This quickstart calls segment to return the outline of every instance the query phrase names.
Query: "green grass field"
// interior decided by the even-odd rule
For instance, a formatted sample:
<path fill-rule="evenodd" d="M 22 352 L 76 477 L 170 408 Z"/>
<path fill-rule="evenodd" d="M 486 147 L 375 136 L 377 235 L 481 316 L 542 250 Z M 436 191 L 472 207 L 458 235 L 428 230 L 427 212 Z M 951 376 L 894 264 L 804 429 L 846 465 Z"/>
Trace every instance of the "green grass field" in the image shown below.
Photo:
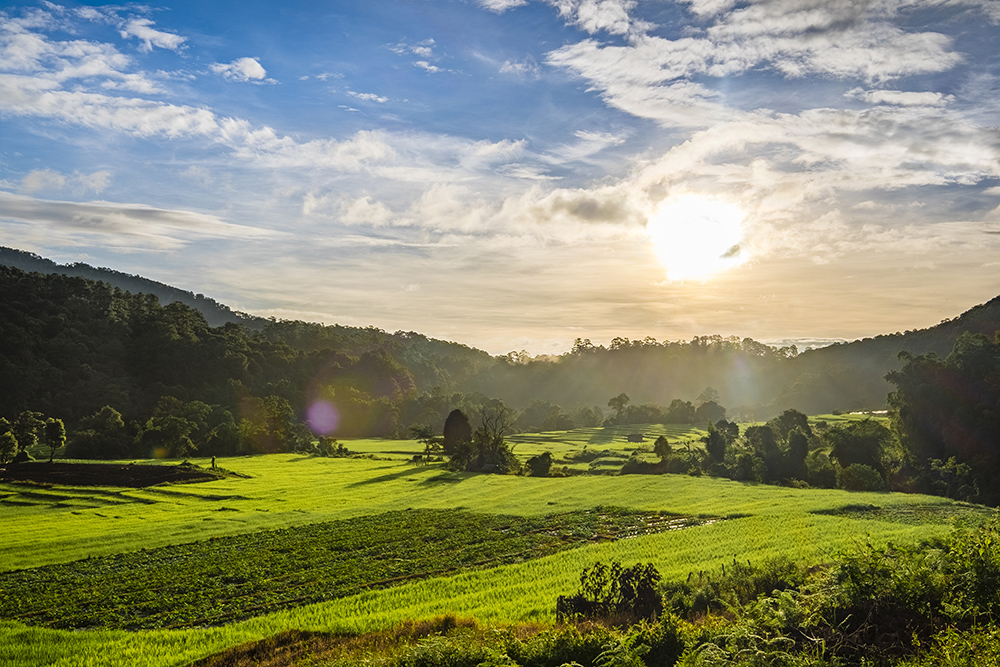
<path fill-rule="evenodd" d="M 292 628 L 322 631 L 355 632 L 382 629 L 402 621 L 452 613 L 494 622 L 553 621 L 555 597 L 575 591 L 580 571 L 597 561 L 653 562 L 667 580 L 686 577 L 691 572 L 712 571 L 735 559 L 757 561 L 779 556 L 821 563 L 860 540 L 909 542 L 946 534 L 952 520 L 980 517 L 984 510 L 935 497 L 788 488 L 682 476 L 572 476 L 555 479 L 449 473 L 438 465 L 414 465 L 407 460 L 422 447 L 414 441 L 348 441 L 348 447 L 380 458 L 330 459 L 285 455 L 220 460 L 220 465 L 243 475 L 204 483 L 132 489 L 47 487 L 39 485 L 0 484 L 1 572 L 91 559 L 96 569 L 115 555 L 199 542 L 189 550 L 204 549 L 207 540 L 372 516 L 404 510 L 452 510 L 533 518 L 609 506 L 682 515 L 737 517 L 724 521 L 624 539 L 583 544 L 519 562 L 463 570 L 455 574 L 407 580 L 387 588 L 350 592 L 344 597 L 278 610 L 225 625 L 168 630 L 61 630 L 0 621 L 0 666 L 181 665 L 225 648 Z M 557 460 L 586 448 L 628 453 L 625 428 L 524 435 L 514 438 L 519 457 L 550 450 Z M 662 430 L 675 443 L 696 437 L 692 429 Z M 337 553 L 319 546 L 311 556 L 319 562 L 337 561 Z M 648 444 L 660 433 L 657 426 L 646 435 Z M 232 576 L 221 561 L 218 576 Z M 0 596 L 12 595 L 10 587 L 0 589 Z"/>

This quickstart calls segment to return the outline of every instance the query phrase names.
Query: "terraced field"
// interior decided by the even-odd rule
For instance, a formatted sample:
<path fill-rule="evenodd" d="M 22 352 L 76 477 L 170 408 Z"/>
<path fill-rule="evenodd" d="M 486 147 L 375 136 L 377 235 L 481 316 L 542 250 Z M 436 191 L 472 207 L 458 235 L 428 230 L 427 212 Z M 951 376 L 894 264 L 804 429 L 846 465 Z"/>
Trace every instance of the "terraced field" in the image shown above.
<path fill-rule="evenodd" d="M 378 458 L 328 459 L 282 455 L 219 461 L 240 476 L 201 483 L 133 489 L 0 484 L 0 574 L 0 665 L 182 665 L 235 645 L 293 629 L 330 632 L 359 632 L 383 629 L 403 621 L 453 613 L 490 622 L 553 622 L 555 596 L 575 591 L 581 570 L 597 561 L 652 562 L 668 580 L 717 569 L 734 558 L 757 561 L 777 556 L 822 563 L 859 540 L 910 542 L 948 533 L 951 521 L 980 521 L 989 511 L 935 497 L 785 488 L 687 476 L 574 476 L 544 479 L 450 473 L 435 465 L 414 465 L 406 459 L 421 448 L 416 442 L 362 441 L 346 443 Z M 623 453 L 626 445 L 613 434 L 603 443 L 592 433 L 526 435 L 515 450 L 521 457 L 546 448 L 558 457 L 593 446 Z M 731 517 L 724 521 L 692 521 L 682 530 L 653 531 L 643 528 L 652 516 Z M 613 530 L 593 523 L 596 507 L 620 507 L 621 524 Z M 408 570 L 400 564 L 422 551 L 428 559 Z M 383 546 L 365 553 L 357 541 Z M 89 627 L 81 631 L 48 626 Z"/>

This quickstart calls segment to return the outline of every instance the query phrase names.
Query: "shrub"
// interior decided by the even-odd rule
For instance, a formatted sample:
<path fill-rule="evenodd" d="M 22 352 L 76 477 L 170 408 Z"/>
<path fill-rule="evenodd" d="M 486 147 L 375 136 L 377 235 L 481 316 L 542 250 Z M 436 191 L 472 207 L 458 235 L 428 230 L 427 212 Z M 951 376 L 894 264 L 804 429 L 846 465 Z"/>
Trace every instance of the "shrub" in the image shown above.
<path fill-rule="evenodd" d="M 581 575 L 580 591 L 575 596 L 561 596 L 557 599 L 556 612 L 558 622 L 582 619 L 619 619 L 623 620 L 654 619 L 662 612 L 662 600 L 658 588 L 661 577 L 655 567 L 650 563 L 624 568 L 616 562 L 609 566 L 597 561 L 592 567 L 585 569 Z"/>
<path fill-rule="evenodd" d="M 526 464 L 530 472 L 530 475 L 536 477 L 549 477 L 552 464 L 552 456 L 550 452 L 545 452 L 542 454 L 531 457 L 527 460 Z"/>
<path fill-rule="evenodd" d="M 872 467 L 864 464 L 854 463 L 840 470 L 837 476 L 837 481 L 840 488 L 852 491 L 885 491 L 885 484 L 880 474 Z"/>

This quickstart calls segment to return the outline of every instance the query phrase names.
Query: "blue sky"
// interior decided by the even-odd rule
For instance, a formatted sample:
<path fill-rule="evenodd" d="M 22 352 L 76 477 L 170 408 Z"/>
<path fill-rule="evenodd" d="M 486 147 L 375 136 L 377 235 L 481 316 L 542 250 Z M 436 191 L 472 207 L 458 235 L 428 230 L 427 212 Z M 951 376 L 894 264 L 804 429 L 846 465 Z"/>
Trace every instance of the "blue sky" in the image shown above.
<path fill-rule="evenodd" d="M 33 2 L 0 4 L 0 242 L 64 262 L 83 261 L 157 279 L 266 316 L 416 331 L 500 352 L 525 349 L 534 354 L 566 351 L 578 336 L 605 343 L 615 336 L 674 340 L 715 333 L 768 340 L 852 338 L 931 325 L 1000 293 L 1000 2 L 996 0 L 685 0 L 674 2 L 626 0 L 442 0 L 401 2 L 170 2 L 147 5 Z"/>

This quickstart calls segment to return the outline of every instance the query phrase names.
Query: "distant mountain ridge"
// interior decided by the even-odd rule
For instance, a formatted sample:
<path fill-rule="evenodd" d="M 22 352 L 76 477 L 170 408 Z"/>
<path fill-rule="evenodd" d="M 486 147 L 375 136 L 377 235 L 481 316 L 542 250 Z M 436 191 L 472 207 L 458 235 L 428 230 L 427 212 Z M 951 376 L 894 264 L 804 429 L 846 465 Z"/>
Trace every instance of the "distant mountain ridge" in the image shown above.
<path fill-rule="evenodd" d="M 187 291 L 137 275 L 128 274 L 108 268 L 97 268 L 81 262 L 62 265 L 33 253 L 7 247 L 0 247 L 0 264 L 17 268 L 27 272 L 33 272 L 45 274 L 59 274 L 104 282 L 125 291 L 135 294 L 142 293 L 155 295 L 163 305 L 175 302 L 180 302 L 200 312 L 206 319 L 209 325 L 215 327 L 230 323 L 239 323 L 254 328 L 259 328 L 266 320 L 237 311 L 206 296 Z"/>

